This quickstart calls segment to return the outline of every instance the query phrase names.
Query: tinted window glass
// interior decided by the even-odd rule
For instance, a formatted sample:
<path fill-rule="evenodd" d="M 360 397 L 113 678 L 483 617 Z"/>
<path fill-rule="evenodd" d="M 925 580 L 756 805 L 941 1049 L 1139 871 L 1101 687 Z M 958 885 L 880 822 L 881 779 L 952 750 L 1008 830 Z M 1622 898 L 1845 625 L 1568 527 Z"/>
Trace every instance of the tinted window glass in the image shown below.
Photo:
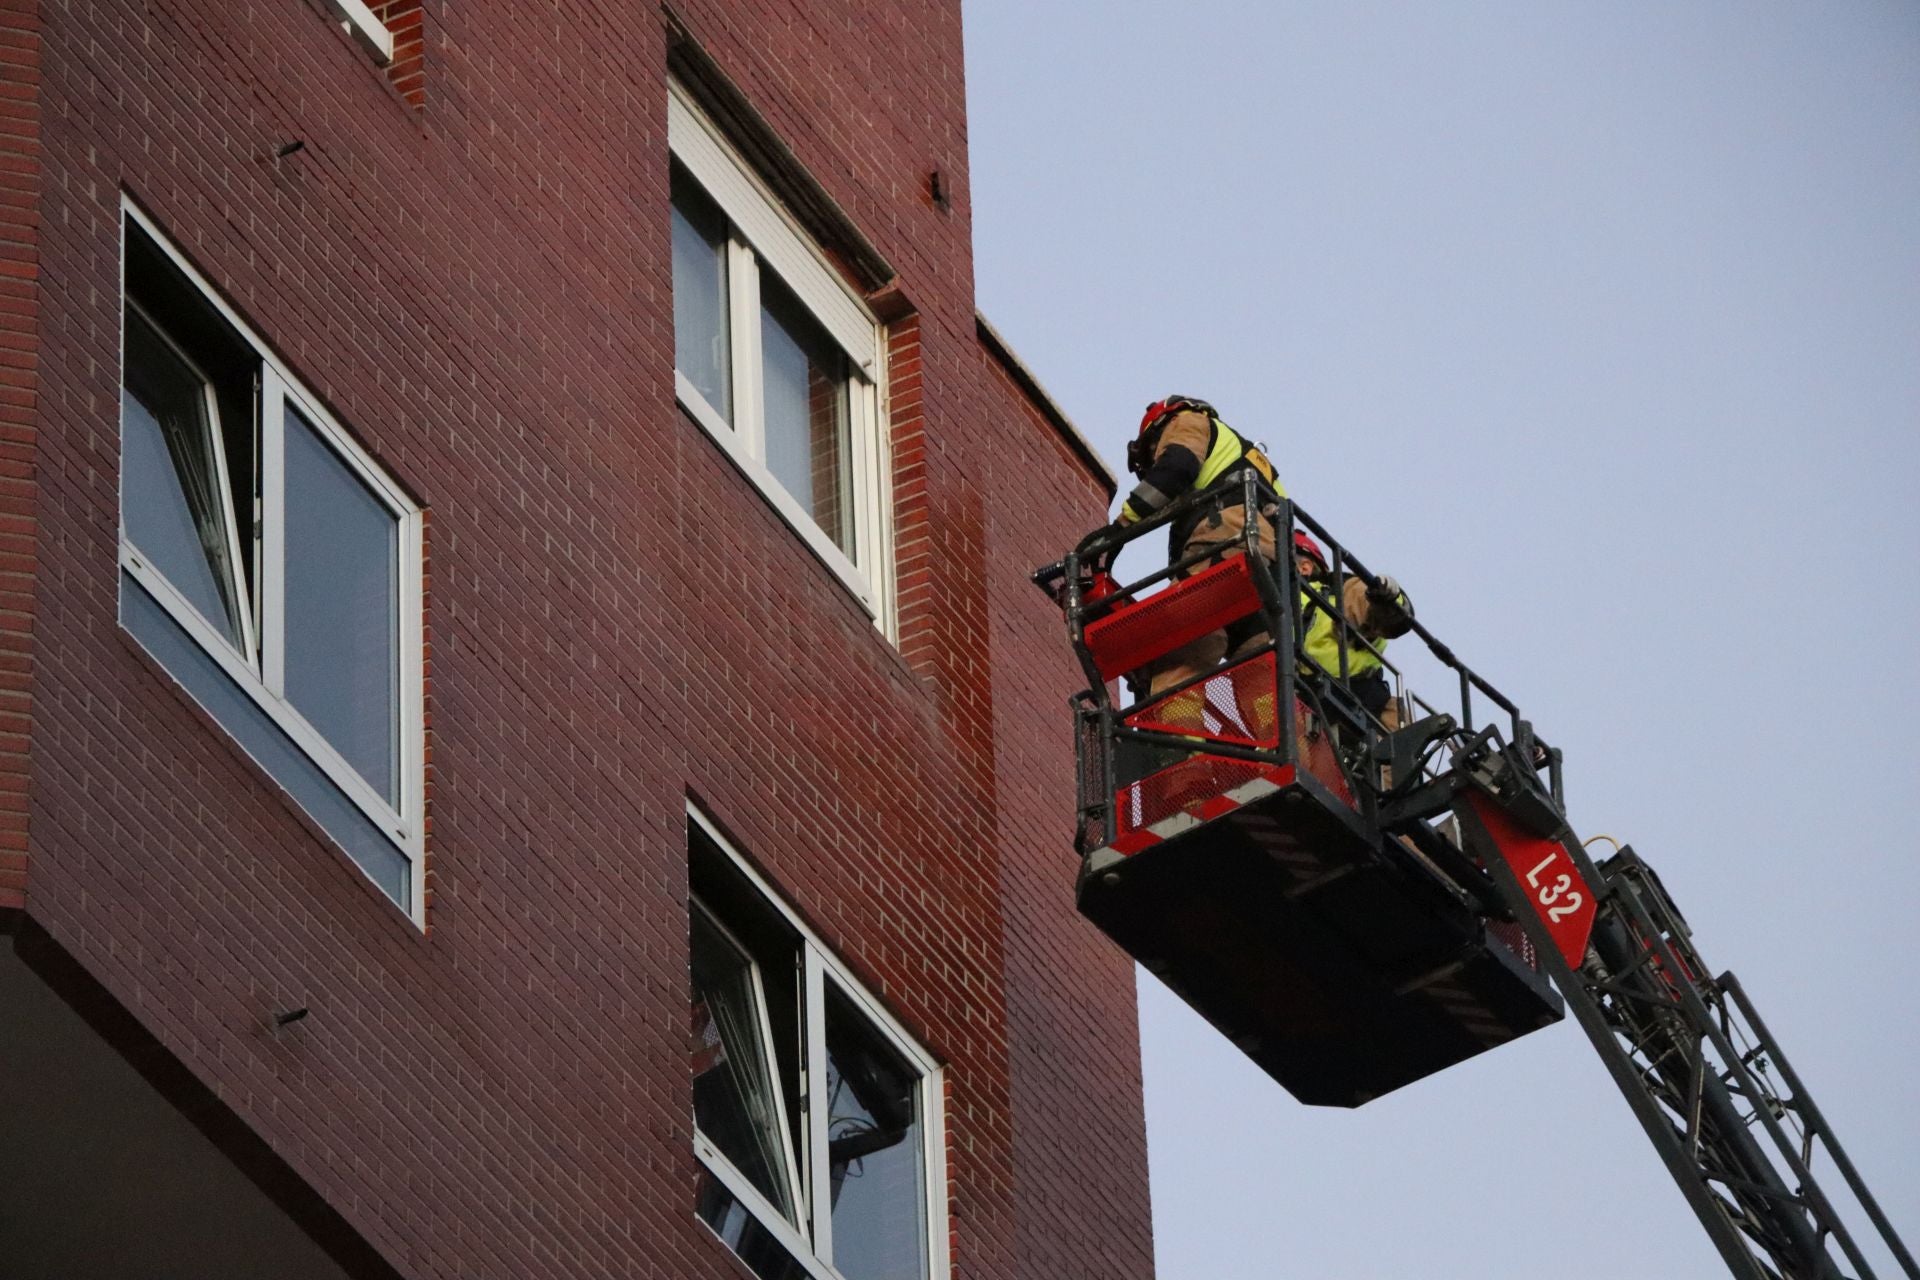
<path fill-rule="evenodd" d="M 207 383 L 137 311 L 126 311 L 122 417 L 122 500 L 124 528 L 135 548 L 235 647 L 241 646 L 243 604 L 234 560 L 230 500 L 215 451 L 222 446 L 210 408 Z"/>
<path fill-rule="evenodd" d="M 848 1280 L 900 1280 L 927 1274 L 923 1139 L 917 1074 L 847 997 L 829 982 L 825 1000 L 833 1266 Z"/>
<path fill-rule="evenodd" d="M 121 617 L 128 630 L 241 745 L 403 910 L 411 910 L 411 866 L 387 835 L 276 722 L 150 595 L 128 575 L 121 575 Z"/>
<path fill-rule="evenodd" d="M 810 1280 L 810 1273 L 724 1184 L 709 1171 L 703 1170 L 696 1200 L 696 1213 L 730 1248 L 759 1280 Z"/>
<path fill-rule="evenodd" d="M 692 911 L 691 954 L 694 1095 L 696 1126 L 754 1186 L 790 1220 L 794 1216 L 770 1057 L 764 1038 L 760 991 L 748 956 L 696 906 Z"/>
<path fill-rule="evenodd" d="M 847 358 L 789 288 L 766 270 L 761 271 L 763 391 L 767 467 L 843 552 L 853 555 Z"/>
<path fill-rule="evenodd" d="M 398 582 L 398 520 L 288 403 L 285 434 L 285 660 L 287 697 L 343 757 L 393 805 L 399 803 Z"/>
<path fill-rule="evenodd" d="M 672 230 L 674 318 L 677 368 L 730 426 L 733 421 L 730 349 L 726 219 L 719 209 L 677 164 L 672 169 Z"/>

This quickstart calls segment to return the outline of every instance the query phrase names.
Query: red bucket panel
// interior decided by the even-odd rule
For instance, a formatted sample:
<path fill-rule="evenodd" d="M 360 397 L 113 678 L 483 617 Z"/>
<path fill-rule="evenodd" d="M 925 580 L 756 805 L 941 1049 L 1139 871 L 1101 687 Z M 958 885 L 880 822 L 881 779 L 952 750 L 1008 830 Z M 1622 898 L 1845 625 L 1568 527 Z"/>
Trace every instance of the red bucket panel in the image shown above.
<path fill-rule="evenodd" d="M 1084 641 L 1103 679 L 1110 680 L 1136 669 L 1257 610 L 1260 599 L 1244 555 L 1235 555 L 1138 602 L 1119 607 L 1085 627 Z"/>
<path fill-rule="evenodd" d="M 1123 837 L 1186 811 L 1195 811 L 1232 790 L 1261 777 L 1273 776 L 1277 771 L 1274 765 L 1198 753 L 1118 790 L 1116 797 L 1116 832 Z"/>
<path fill-rule="evenodd" d="M 1198 685 L 1139 705 L 1122 720 L 1126 727 L 1263 749 L 1278 747 L 1279 727 L 1274 711 L 1276 698 L 1275 655 L 1270 651 L 1219 670 Z"/>

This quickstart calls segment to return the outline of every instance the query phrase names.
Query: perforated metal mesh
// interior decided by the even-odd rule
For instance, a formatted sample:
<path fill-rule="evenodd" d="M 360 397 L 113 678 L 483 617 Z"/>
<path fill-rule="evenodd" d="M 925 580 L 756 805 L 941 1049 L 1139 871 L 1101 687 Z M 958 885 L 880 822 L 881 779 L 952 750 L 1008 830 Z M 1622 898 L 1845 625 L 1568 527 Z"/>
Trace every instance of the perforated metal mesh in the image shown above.
<path fill-rule="evenodd" d="M 1521 927 L 1517 923 L 1505 921 L 1488 921 L 1488 933 L 1492 939 L 1502 944 L 1529 968 L 1537 972 L 1540 968 L 1539 958 L 1536 949 Z"/>
<path fill-rule="evenodd" d="M 1245 557 L 1236 556 L 1185 578 L 1144 599 L 1123 605 L 1086 625 L 1084 646 L 1105 679 L 1136 669 L 1257 610 L 1260 598 Z"/>
<path fill-rule="evenodd" d="M 1324 728 L 1310 727 L 1306 735 L 1296 740 L 1299 769 L 1311 774 L 1349 808 L 1357 809 L 1355 797 L 1341 766 L 1331 738 Z M 1296 702 L 1296 723 L 1305 724 L 1308 720 L 1308 713 L 1304 704 Z"/>
<path fill-rule="evenodd" d="M 1101 803 L 1106 789 L 1103 774 L 1107 745 L 1102 736 L 1100 716 L 1091 712 L 1081 711 L 1076 714 L 1075 729 L 1076 733 L 1078 804 L 1082 809 Z"/>
<path fill-rule="evenodd" d="M 1119 788 L 1116 797 L 1116 829 L 1123 835 L 1148 827 L 1271 772 L 1274 766 L 1200 753 L 1195 754 Z"/>
<path fill-rule="evenodd" d="M 1276 702 L 1275 655 L 1269 651 L 1219 670 L 1199 685 L 1142 704 L 1123 719 L 1126 726 L 1263 749 L 1278 747 L 1280 727 L 1274 713 Z"/>
<path fill-rule="evenodd" d="M 1176 736 L 1194 744 L 1190 750 L 1125 741 L 1099 743 L 1097 722 L 1082 743 L 1083 759 L 1096 759 L 1090 751 L 1112 749 L 1116 834 L 1124 834 L 1149 826 L 1220 795 L 1270 771 L 1270 766 L 1212 754 L 1208 746 L 1216 743 L 1263 751 L 1278 750 L 1283 732 L 1295 733 L 1295 760 L 1300 771 L 1311 774 L 1343 804 L 1357 809 L 1353 791 L 1342 769 L 1335 744 L 1323 724 L 1296 698 L 1292 718 L 1277 718 L 1276 654 L 1266 651 L 1223 668 L 1188 688 L 1141 703 L 1120 719 L 1125 727 Z M 1088 791 L 1102 779 L 1082 771 L 1082 812 L 1101 801 Z M 1083 719 L 1080 732 L 1087 735 L 1089 722 Z"/>
<path fill-rule="evenodd" d="M 1100 715 L 1087 710 L 1076 712 L 1077 760 L 1077 821 L 1075 835 L 1075 849 L 1083 854 L 1104 844 L 1106 839 L 1105 812 L 1111 800 L 1108 790 L 1106 766 L 1111 746 L 1102 732 Z"/>

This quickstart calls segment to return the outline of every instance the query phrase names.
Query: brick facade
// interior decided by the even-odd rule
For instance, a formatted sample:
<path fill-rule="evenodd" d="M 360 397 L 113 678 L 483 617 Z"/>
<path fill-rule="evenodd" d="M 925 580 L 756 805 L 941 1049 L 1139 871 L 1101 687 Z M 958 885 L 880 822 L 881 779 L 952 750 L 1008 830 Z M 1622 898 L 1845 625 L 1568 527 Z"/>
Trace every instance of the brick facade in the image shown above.
<path fill-rule="evenodd" d="M 28 750 L 32 721 L 33 604 L 37 543 L 35 472 L 39 347 L 40 88 L 40 38 L 38 4 L 30 0 L 0 9 L 0 913 L 24 905 L 28 846 Z"/>
<path fill-rule="evenodd" d="M 973 309 L 959 6 L 690 1 L 673 10 L 578 0 L 397 3 L 407 65 L 380 69 L 316 0 L 43 0 L 0 8 L 0 831 L 0 909 L 11 904 L 399 1275 L 731 1277 L 739 1266 L 694 1218 L 687 1021 L 686 806 L 689 797 L 738 841 L 852 968 L 948 1066 L 947 1156 L 956 1278 L 1148 1277 L 1152 1270 L 1132 967 L 1071 910 L 1071 745 L 1063 705 L 1076 679 L 1054 612 L 1025 576 L 1102 516 L 1109 486 L 982 340 Z M 424 934 L 362 877 L 117 625 L 121 194 L 147 212 L 430 515 L 430 902 Z M 674 400 L 666 118 L 669 41 L 687 32 L 898 277 L 886 297 L 900 637 L 895 647 Z M 296 1034 L 263 1032 L 275 1009 L 310 1007 Z"/>
<path fill-rule="evenodd" d="M 425 103 L 425 23 L 424 0 L 378 0 L 368 7 L 391 35 L 393 43 L 391 60 L 387 67 L 388 78 L 405 101 L 418 108 Z"/>

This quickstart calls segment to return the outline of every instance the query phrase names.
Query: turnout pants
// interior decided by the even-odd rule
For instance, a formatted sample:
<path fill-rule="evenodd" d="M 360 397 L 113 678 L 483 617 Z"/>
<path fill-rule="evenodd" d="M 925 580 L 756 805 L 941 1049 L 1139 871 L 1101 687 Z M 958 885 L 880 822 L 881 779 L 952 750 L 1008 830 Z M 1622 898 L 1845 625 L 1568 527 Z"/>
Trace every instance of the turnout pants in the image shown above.
<path fill-rule="evenodd" d="M 1155 664 L 1148 678 L 1150 697 L 1215 668 L 1228 656 L 1230 642 L 1236 654 L 1256 647 L 1266 639 L 1266 631 L 1257 616 L 1231 628 L 1209 633 L 1170 653 Z M 1245 508 L 1237 506 L 1219 512 L 1218 522 L 1205 521 L 1191 533 L 1176 560 L 1213 548 L 1218 553 L 1187 568 L 1183 577 L 1244 552 Z M 1206 685 L 1200 685 L 1170 700 L 1157 717 L 1165 724 L 1201 731 L 1206 698 Z M 1271 561 L 1275 556 L 1275 521 L 1266 513 L 1261 513 L 1257 535 L 1260 553 Z"/>

